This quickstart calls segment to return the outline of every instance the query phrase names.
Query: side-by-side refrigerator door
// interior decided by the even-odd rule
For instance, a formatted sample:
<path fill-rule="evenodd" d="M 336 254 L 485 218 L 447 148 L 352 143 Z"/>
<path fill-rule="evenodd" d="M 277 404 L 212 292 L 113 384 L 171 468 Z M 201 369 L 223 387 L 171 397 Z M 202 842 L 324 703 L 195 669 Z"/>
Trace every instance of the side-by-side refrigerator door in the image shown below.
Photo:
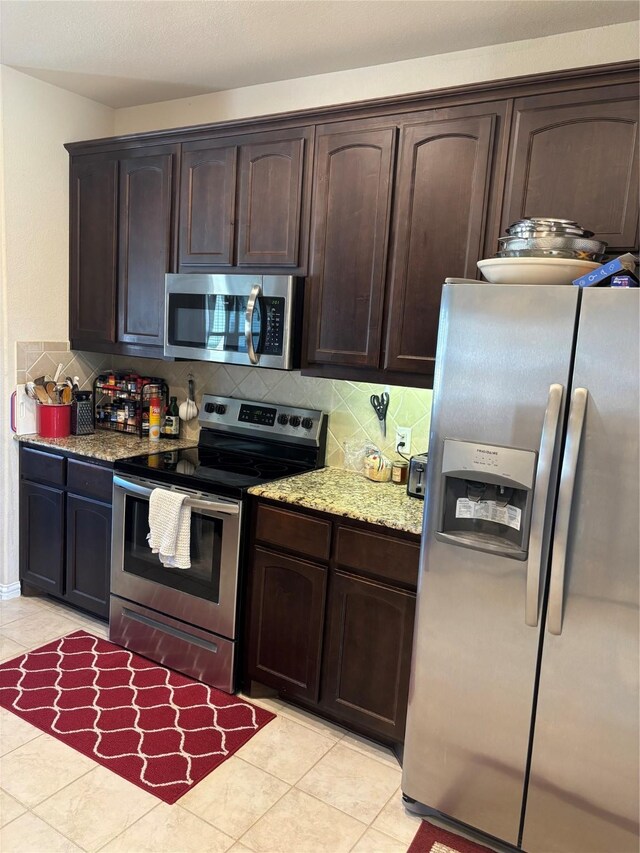
<path fill-rule="evenodd" d="M 639 797 L 639 478 L 639 339 L 640 293 L 636 290 L 595 289 L 584 291 L 580 316 L 570 412 L 562 468 L 551 563 L 548 607 L 522 847 L 530 853 L 637 853 Z"/>
<path fill-rule="evenodd" d="M 568 385 L 579 294 L 573 287 L 454 284 L 444 286 L 437 355 L 427 488 L 402 788 L 405 797 L 514 845 L 518 843 L 529 743 L 551 515 L 556 485 L 565 391 Z"/>

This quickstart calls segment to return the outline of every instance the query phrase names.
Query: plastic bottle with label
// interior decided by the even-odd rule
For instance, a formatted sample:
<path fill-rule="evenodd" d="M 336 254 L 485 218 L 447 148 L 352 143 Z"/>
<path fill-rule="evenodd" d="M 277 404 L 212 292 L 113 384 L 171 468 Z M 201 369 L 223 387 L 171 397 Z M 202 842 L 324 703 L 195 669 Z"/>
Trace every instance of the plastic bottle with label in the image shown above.
<path fill-rule="evenodd" d="M 149 397 L 150 401 L 149 408 L 149 441 L 159 441 L 160 437 L 161 415 L 161 409 L 162 403 L 159 385 L 149 385 Z"/>

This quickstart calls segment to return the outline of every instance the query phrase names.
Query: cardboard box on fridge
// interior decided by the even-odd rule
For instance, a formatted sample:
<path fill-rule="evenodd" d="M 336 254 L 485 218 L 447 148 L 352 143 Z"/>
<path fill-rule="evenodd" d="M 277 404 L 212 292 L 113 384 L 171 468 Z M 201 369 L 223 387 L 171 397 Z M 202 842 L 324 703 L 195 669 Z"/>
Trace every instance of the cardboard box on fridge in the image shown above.
<path fill-rule="evenodd" d="M 597 269 L 573 281 L 573 285 L 583 287 L 603 285 L 607 285 L 607 280 L 613 276 L 620 273 L 630 273 L 635 276 L 635 270 L 637 261 L 633 254 L 626 253 L 613 260 L 607 262 Z"/>

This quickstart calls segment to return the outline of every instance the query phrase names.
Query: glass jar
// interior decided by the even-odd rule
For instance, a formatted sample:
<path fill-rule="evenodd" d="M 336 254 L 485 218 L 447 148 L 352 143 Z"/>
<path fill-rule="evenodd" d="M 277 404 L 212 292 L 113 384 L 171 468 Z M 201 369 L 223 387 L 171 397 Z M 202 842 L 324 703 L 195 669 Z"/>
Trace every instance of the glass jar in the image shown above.
<path fill-rule="evenodd" d="M 392 483 L 400 485 L 406 485 L 408 478 L 408 462 L 404 460 L 397 460 L 393 462 L 392 469 Z"/>

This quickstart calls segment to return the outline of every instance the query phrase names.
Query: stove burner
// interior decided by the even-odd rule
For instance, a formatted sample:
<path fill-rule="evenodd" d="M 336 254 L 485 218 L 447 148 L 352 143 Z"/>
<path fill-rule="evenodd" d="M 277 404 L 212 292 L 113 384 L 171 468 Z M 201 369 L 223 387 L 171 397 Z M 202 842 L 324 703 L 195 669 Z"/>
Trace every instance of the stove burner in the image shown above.
<path fill-rule="evenodd" d="M 287 473 L 291 468 L 287 463 L 254 457 L 209 450 L 205 453 L 201 453 L 199 469 L 215 469 L 233 473 L 245 474 L 260 477 L 274 476 Z"/>

